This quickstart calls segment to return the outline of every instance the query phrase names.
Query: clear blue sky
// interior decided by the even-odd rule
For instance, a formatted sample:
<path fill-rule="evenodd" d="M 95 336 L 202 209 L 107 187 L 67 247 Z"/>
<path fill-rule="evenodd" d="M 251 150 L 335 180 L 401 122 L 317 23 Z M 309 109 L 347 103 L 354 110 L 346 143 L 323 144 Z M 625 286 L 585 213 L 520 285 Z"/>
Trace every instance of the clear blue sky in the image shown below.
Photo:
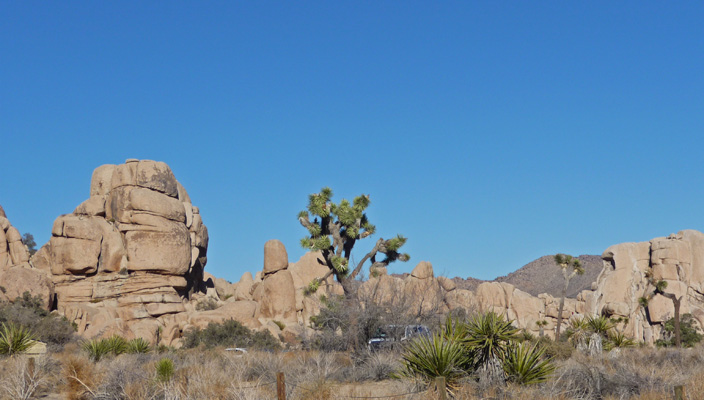
<path fill-rule="evenodd" d="M 432 261 L 437 274 L 493 279 L 548 253 L 598 254 L 614 243 L 647 240 L 683 229 L 704 229 L 704 162 L 704 2 L 414 2 L 410 1 L 298 2 L 60 2 L 4 1 L 0 3 L 0 202 L 19 231 L 33 233 L 39 245 L 48 241 L 53 220 L 88 198 L 91 173 L 96 166 L 137 158 L 166 161 L 189 192 L 210 231 L 208 272 L 236 282 L 244 271 L 261 270 L 264 242 L 275 237 L 285 242 L 292 262 L 304 254 L 298 243 L 305 231 L 295 220 L 310 193 L 332 186 L 337 200 L 367 192 L 373 199 L 368 214 L 382 238 L 404 233 L 411 262 L 394 264 L 392 272 L 410 271 L 420 260 Z"/>

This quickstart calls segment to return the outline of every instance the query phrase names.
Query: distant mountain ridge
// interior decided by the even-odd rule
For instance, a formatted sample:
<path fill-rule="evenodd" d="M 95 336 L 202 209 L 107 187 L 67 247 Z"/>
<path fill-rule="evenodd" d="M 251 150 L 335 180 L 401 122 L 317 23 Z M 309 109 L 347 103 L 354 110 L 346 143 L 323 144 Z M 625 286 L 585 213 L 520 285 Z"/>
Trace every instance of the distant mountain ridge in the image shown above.
<path fill-rule="evenodd" d="M 512 284 L 517 288 L 534 296 L 544 292 L 559 298 L 564 284 L 564 279 L 558 267 L 555 263 L 553 255 L 545 255 L 525 265 L 519 269 L 507 275 L 496 278 L 493 282 L 504 282 Z M 571 279 L 567 293 L 567 297 L 575 298 L 582 290 L 591 289 L 591 284 L 595 282 L 603 267 L 603 262 L 601 256 L 593 255 L 581 255 L 577 258 L 581 260 L 586 273 L 578 275 Z M 484 282 L 491 282 L 469 277 L 465 279 L 457 277 L 452 278 L 459 288 L 475 290 L 478 285 Z"/>

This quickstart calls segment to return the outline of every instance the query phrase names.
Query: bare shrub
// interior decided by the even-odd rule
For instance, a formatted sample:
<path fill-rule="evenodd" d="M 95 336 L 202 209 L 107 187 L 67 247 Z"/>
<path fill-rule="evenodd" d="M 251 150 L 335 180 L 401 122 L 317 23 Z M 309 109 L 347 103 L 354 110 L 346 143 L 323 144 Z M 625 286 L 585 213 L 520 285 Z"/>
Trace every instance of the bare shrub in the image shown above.
<path fill-rule="evenodd" d="M 27 357 L 22 356 L 5 359 L 0 365 L 0 392 L 3 396 L 3 398 L 23 400 L 31 398 L 45 388 L 48 382 L 50 359 L 44 357 L 40 357 L 33 359 Z"/>

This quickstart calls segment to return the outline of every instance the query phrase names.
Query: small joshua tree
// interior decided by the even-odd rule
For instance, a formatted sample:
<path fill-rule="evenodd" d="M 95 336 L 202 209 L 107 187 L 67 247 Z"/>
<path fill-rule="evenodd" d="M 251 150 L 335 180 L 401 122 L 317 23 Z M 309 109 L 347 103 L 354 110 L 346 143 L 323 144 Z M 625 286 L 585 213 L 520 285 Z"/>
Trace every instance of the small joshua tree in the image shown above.
<path fill-rule="evenodd" d="M 351 271 L 350 262 L 351 252 L 357 241 L 373 235 L 376 227 L 368 221 L 365 211 L 370 203 L 369 195 L 361 195 L 355 198 L 352 203 L 345 199 L 336 204 L 331 201 L 333 194 L 332 190 L 326 186 L 318 193 L 310 194 L 307 210 L 301 211 L 298 216 L 299 222 L 308 230 L 309 235 L 301 240 L 302 247 L 312 251 L 321 251 L 329 271 L 323 276 L 310 283 L 308 293 L 315 292 L 320 284 L 332 275 L 341 283 L 346 295 L 350 295 L 353 291 L 349 284 L 359 273 L 367 261 L 371 262 L 370 268 L 385 267 L 396 260 L 409 261 L 410 255 L 398 252 L 408 239 L 400 235 L 388 240 L 379 238 L 374 246 Z M 376 260 L 379 253 L 384 255 L 383 260 Z"/>
<path fill-rule="evenodd" d="M 559 340 L 561 330 L 562 318 L 565 300 L 570 281 L 575 275 L 580 275 L 584 274 L 584 268 L 583 268 L 580 260 L 569 255 L 562 254 L 558 254 L 554 256 L 555 263 L 561 268 L 564 279 L 564 285 L 559 305 L 559 307 L 556 328 L 555 341 Z"/>
<path fill-rule="evenodd" d="M 652 285 L 654 287 L 653 291 L 649 294 L 640 298 L 640 305 L 645 309 L 648 305 L 650 300 L 656 295 L 660 295 L 669 299 L 672 301 L 674 308 L 674 332 L 675 346 L 679 348 L 681 347 L 680 309 L 682 296 L 678 297 L 674 294 L 664 292 L 668 285 L 666 280 L 662 280 L 656 281 L 651 271 L 647 271 L 645 275 L 648 283 L 648 287 Z"/>

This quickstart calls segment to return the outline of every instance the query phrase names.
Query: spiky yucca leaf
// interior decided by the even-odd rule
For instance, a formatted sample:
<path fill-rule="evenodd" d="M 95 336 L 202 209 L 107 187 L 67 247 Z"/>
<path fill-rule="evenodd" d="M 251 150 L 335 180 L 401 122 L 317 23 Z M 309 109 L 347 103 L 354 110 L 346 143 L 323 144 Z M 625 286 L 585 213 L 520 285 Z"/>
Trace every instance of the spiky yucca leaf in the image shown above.
<path fill-rule="evenodd" d="M 505 353 L 503 361 L 503 367 L 509 381 L 525 385 L 545 382 L 551 376 L 555 369 L 555 367 L 548 358 L 543 358 L 544 350 L 536 345 L 527 343 L 518 343 L 510 346 Z"/>
<path fill-rule="evenodd" d="M 0 327 L 0 354 L 8 355 L 12 356 L 12 355 L 24 353 L 35 343 L 35 338 L 32 332 L 27 328 L 21 325 L 16 325 L 12 323 L 3 323 Z"/>
<path fill-rule="evenodd" d="M 603 336 L 606 336 L 610 330 L 615 326 L 607 317 L 603 316 L 595 316 L 591 315 L 586 318 L 589 329 L 591 332 L 596 333 Z"/>
<path fill-rule="evenodd" d="M 128 344 L 127 340 L 122 337 L 118 335 L 114 335 L 106 339 L 102 339 L 106 342 L 110 352 L 111 353 L 116 356 L 127 352 Z"/>
<path fill-rule="evenodd" d="M 417 377 L 429 383 L 437 377 L 444 376 L 449 390 L 455 389 L 464 372 L 461 367 L 465 357 L 465 349 L 461 342 L 445 336 L 440 333 L 436 333 L 431 336 L 420 336 L 415 339 L 406 347 L 402 356 L 403 368 L 400 375 L 411 377 Z"/>
<path fill-rule="evenodd" d="M 475 355 L 475 359 L 478 366 L 484 365 L 493 359 L 502 359 L 511 341 L 518 339 L 520 331 L 512 325 L 512 321 L 508 321 L 501 315 L 491 312 L 476 315 L 466 324 L 467 336 L 464 342 Z"/>
<path fill-rule="evenodd" d="M 94 339 L 89 341 L 85 341 L 82 346 L 83 350 L 88 353 L 89 358 L 96 362 L 100 360 L 111 352 L 110 346 L 106 340 Z"/>
<path fill-rule="evenodd" d="M 616 348 L 627 348 L 636 346 L 636 342 L 632 339 L 626 336 L 624 333 L 613 330 L 609 332 L 608 340 L 604 344 L 604 349 L 609 350 Z"/>
<path fill-rule="evenodd" d="M 175 369 L 173 360 L 166 358 L 162 358 L 157 362 L 155 366 L 156 372 L 156 377 L 158 382 L 165 383 L 170 381 L 174 375 Z"/>
<path fill-rule="evenodd" d="M 132 354 L 145 354 L 151 352 L 151 346 L 149 342 L 142 338 L 136 338 L 127 342 L 127 347 L 126 352 Z"/>

